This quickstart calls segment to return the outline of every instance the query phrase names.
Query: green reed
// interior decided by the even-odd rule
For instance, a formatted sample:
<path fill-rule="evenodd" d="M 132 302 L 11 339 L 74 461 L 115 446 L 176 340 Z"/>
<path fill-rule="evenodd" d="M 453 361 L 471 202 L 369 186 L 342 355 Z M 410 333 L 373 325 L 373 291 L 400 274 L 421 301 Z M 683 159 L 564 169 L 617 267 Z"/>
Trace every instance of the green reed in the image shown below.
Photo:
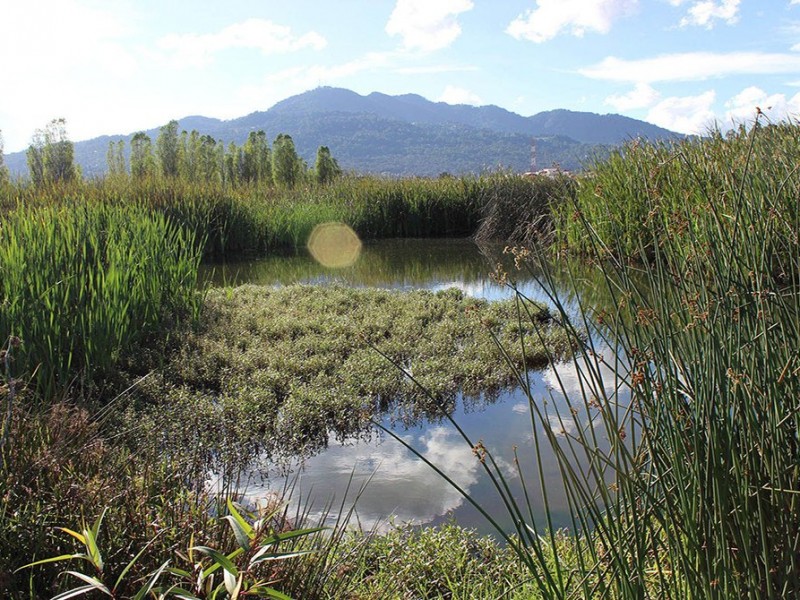
<path fill-rule="evenodd" d="M 192 236 L 163 217 L 136 206 L 111 206 L 77 201 L 57 207 L 19 208 L 5 216 L 0 229 L 0 298 L 0 331 L 4 336 L 15 335 L 24 341 L 15 355 L 14 376 L 33 379 L 36 387 L 46 395 L 62 392 L 75 383 L 85 383 L 108 372 L 120 355 L 146 336 L 182 318 L 196 316 L 201 299 L 195 294 L 199 254 Z"/>
<path fill-rule="evenodd" d="M 243 184 L 233 187 L 217 182 L 204 182 L 181 179 L 152 178 L 140 180 L 116 177 L 37 187 L 21 182 L 3 189 L 0 199 L 0 211 L 12 212 L 19 206 L 60 206 L 79 196 L 86 204 L 134 205 L 165 215 L 169 221 L 192 232 L 197 239 L 205 240 L 203 251 L 205 256 L 220 256 L 246 252 L 265 252 L 280 248 L 303 247 L 315 225 L 330 221 L 342 221 L 349 225 L 364 239 L 399 237 L 464 236 L 473 234 L 485 216 L 488 204 L 499 197 L 507 197 L 512 204 L 518 194 L 530 195 L 532 183 L 519 176 L 498 173 L 480 176 L 393 179 L 375 176 L 346 176 L 326 185 L 307 184 L 291 190 L 279 189 L 263 184 Z"/>
<path fill-rule="evenodd" d="M 785 598 L 800 595 L 800 352 L 800 254 L 797 249 L 800 178 L 794 169 L 799 157 L 796 125 L 756 126 L 750 130 L 667 148 L 639 147 L 615 156 L 582 181 L 578 199 L 561 207 L 560 229 L 596 267 L 590 281 L 600 289 L 587 296 L 579 293 L 588 282 L 582 269 L 573 269 L 570 262 L 559 263 L 562 273 L 547 268 L 547 251 L 514 249 L 520 263 L 537 258 L 539 278 L 566 332 L 581 351 L 552 367 L 564 399 L 551 401 L 528 394 L 535 448 L 533 474 L 517 467 L 525 489 L 521 498 L 510 494 L 507 477 L 490 452 L 465 436 L 466 442 L 481 450 L 481 462 L 516 525 L 512 533 L 497 529 L 526 565 L 541 597 L 684 598 Z M 540 472 L 543 452 L 556 455 L 571 513 L 570 542 L 565 546 L 553 531 L 550 508 L 538 515 L 530 508 L 533 494 L 541 495 L 546 508 L 551 494 Z M 527 300 L 518 293 L 519 321 L 531 326 Z M 523 371 L 518 380 L 524 391 L 532 389 Z M 489 511 L 465 494 L 491 520 Z"/>
<path fill-rule="evenodd" d="M 702 245 L 718 242 L 717 235 L 730 235 L 740 224 L 741 195 L 765 197 L 763 217 L 778 215 L 787 222 L 765 231 L 770 236 L 762 242 L 773 251 L 785 252 L 798 242 L 790 237 L 798 222 L 798 204 L 791 185 L 797 167 L 794 159 L 800 152 L 797 123 L 785 123 L 755 126 L 760 134 L 753 139 L 743 127 L 725 134 L 716 131 L 703 138 L 690 138 L 678 143 L 650 144 L 635 140 L 610 155 L 608 159 L 595 165 L 590 176 L 581 178 L 577 202 L 565 202 L 555 206 L 555 220 L 558 242 L 563 249 L 592 253 L 596 244 L 606 253 L 616 251 L 626 256 L 638 256 L 644 239 L 646 256 L 652 257 L 656 250 L 655 245 L 667 237 L 682 240 L 678 247 L 688 251 L 692 244 Z"/>

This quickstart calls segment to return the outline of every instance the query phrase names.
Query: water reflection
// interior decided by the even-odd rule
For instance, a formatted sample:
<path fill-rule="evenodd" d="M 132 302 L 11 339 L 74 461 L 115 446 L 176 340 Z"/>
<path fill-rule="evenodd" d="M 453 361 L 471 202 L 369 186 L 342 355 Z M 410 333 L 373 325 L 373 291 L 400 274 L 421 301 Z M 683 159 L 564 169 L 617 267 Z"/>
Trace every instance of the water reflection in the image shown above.
<path fill-rule="evenodd" d="M 383 435 L 368 441 L 351 439 L 339 441 L 330 438 L 328 448 L 319 454 L 291 465 L 287 475 L 284 469 L 270 473 L 267 479 L 254 476 L 245 494 L 252 501 L 271 493 L 279 493 L 287 485 L 295 484 L 294 507 L 302 506 L 315 518 L 320 517 L 329 503 L 350 505 L 363 485 L 368 482 L 356 506 L 358 524 L 365 529 L 386 528 L 390 523 L 439 524 L 449 519 L 487 534 L 495 533 L 490 525 L 459 493 L 427 465 L 393 438 Z M 494 404 L 458 403 L 453 417 L 474 442 L 481 441 L 499 464 L 518 500 L 523 501 L 523 490 L 514 462 L 516 457 L 530 493 L 534 517 L 544 526 L 544 508 L 540 480 L 546 486 L 554 527 L 571 527 L 566 493 L 561 486 L 561 472 L 557 458 L 547 447 L 545 425 L 537 421 L 541 455 L 541 478 L 536 457 L 536 446 L 527 396 L 517 389 L 502 392 Z M 400 437 L 440 468 L 484 507 L 488 507 L 501 524 L 510 530 L 513 525 L 504 513 L 489 479 L 471 448 L 448 423 L 425 421 L 412 428 L 396 430 Z M 563 363 L 557 367 L 558 375 L 551 369 L 531 374 L 532 398 L 546 412 L 545 421 L 560 440 L 580 429 L 597 428 L 599 420 L 582 406 L 581 377 L 573 363 Z M 603 385 L 611 394 L 615 389 L 614 372 L 605 367 Z M 558 376 L 570 395 L 571 401 L 558 391 Z M 603 445 L 604 431 L 596 431 Z M 621 390 L 618 397 L 625 403 L 625 392 Z"/>
<path fill-rule="evenodd" d="M 284 489 L 288 481 L 295 481 L 294 504 L 302 504 L 312 516 L 321 515 L 327 505 L 352 502 L 362 485 L 369 480 L 355 508 L 360 526 L 366 529 L 386 526 L 391 520 L 419 524 L 436 524 L 451 519 L 484 533 L 492 533 L 491 527 L 455 489 L 395 439 L 377 435 L 370 439 L 329 440 L 327 449 L 312 457 L 292 463 L 289 475 L 273 470 L 265 480 L 256 468 L 245 492 L 250 500 Z M 547 493 L 554 527 L 571 526 L 558 458 L 547 447 L 545 426 L 562 438 L 596 427 L 598 417 L 583 402 L 583 392 L 592 384 L 571 361 L 541 372 L 529 374 L 531 395 L 543 417 L 532 421 L 528 396 L 518 389 L 502 391 L 488 402 L 458 397 L 453 416 L 474 443 L 479 440 L 489 449 L 509 480 L 514 494 L 522 501 L 523 493 L 515 461 L 527 484 L 536 527 L 544 525 L 543 487 Z M 471 296 L 492 299 L 508 297 L 513 291 L 496 283 L 488 274 L 497 263 L 497 253 L 490 259 L 468 240 L 387 240 L 365 244 L 360 258 L 351 268 L 327 270 L 303 253 L 214 266 L 205 273 L 209 283 L 279 285 L 294 282 L 319 283 L 335 282 L 358 286 L 441 289 L 455 286 Z M 445 420 L 429 419 L 407 428 L 387 417 L 384 423 L 456 481 L 483 507 L 489 507 L 503 525 L 510 529 L 491 483 L 471 448 Z M 627 395 L 612 366 L 603 366 L 597 374 L 604 392 L 627 404 Z M 515 272 L 520 290 L 533 300 L 548 301 L 534 273 Z M 583 279 L 587 289 L 584 298 L 590 305 L 599 301 L 590 271 Z M 541 454 L 539 463 L 532 422 L 537 423 Z M 566 287 L 558 292 L 569 299 Z M 594 432 L 602 439 L 605 432 Z"/>
<path fill-rule="evenodd" d="M 306 249 L 247 260 L 240 260 L 204 266 L 201 276 L 209 285 L 239 285 L 245 283 L 260 285 L 286 285 L 292 283 L 339 283 L 358 286 L 407 289 L 416 288 L 431 288 L 451 282 L 471 283 L 485 281 L 492 266 L 471 240 L 459 239 L 391 239 L 364 242 L 358 260 L 350 266 L 342 268 L 328 268 L 316 261 Z"/>

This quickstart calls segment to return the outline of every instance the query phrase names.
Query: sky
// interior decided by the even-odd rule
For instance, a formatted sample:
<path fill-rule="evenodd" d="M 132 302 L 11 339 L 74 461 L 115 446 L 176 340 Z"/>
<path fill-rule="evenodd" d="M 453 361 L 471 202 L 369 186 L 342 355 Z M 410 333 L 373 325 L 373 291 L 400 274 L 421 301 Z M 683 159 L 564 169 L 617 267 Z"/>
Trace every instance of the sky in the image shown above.
<path fill-rule="evenodd" d="M 431 100 L 453 104 L 496 105 L 526 116 L 557 108 L 626 115 L 683 133 L 700 133 L 752 120 L 758 107 L 773 121 L 800 114 L 800 0 L 224 0 L 0 0 L 0 124 L 6 153 L 26 149 L 34 132 L 56 118 L 66 118 L 69 139 L 77 141 L 105 134 L 126 134 L 163 125 L 171 119 L 194 115 L 230 119 L 270 108 L 278 101 L 319 86 L 344 87 L 359 93 L 419 94 Z"/>

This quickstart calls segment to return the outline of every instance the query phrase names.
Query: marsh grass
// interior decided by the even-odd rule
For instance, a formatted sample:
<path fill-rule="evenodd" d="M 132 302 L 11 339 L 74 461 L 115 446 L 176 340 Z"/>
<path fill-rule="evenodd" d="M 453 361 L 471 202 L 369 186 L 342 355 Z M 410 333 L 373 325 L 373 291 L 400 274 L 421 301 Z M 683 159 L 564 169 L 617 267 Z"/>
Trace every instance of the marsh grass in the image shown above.
<path fill-rule="evenodd" d="M 797 157 L 800 152 L 797 123 L 764 124 L 758 121 L 753 128 L 759 134 L 753 138 L 743 126 L 726 134 L 713 130 L 707 137 L 689 138 L 681 142 L 649 144 L 635 139 L 595 165 L 588 176 L 581 179 L 575 202 L 562 202 L 553 206 L 558 246 L 570 252 L 583 252 L 589 255 L 617 253 L 618 257 L 653 258 L 660 245 L 669 244 L 668 253 L 683 255 L 691 251 L 701 251 L 746 229 L 754 216 L 767 219 L 772 225 L 759 230 L 766 236 L 754 246 L 760 253 L 784 257 L 797 251 L 798 241 L 794 236 L 800 215 L 795 189 Z M 730 255 L 719 259 L 737 260 L 736 255 Z"/>
<path fill-rule="evenodd" d="M 532 432 L 540 451 L 556 455 L 571 513 L 571 559 L 562 555 L 548 511 L 541 517 L 530 511 L 530 494 L 541 494 L 546 507 L 551 492 L 539 473 L 518 473 L 526 482 L 523 498 L 513 497 L 491 453 L 481 448 L 481 459 L 515 525 L 516 537 L 498 529 L 528 568 L 538 590 L 544 597 L 683 598 L 785 598 L 800 595 L 800 494 L 797 485 L 800 475 L 800 376 L 800 266 L 796 199 L 798 195 L 796 125 L 762 126 L 757 123 L 751 130 L 665 148 L 636 146 L 611 158 L 594 176 L 581 182 L 582 190 L 573 206 L 564 205 L 562 215 L 571 215 L 565 234 L 596 264 L 601 303 L 573 302 L 581 294 L 558 294 L 566 276 L 539 268 L 535 270 L 567 335 L 580 347 L 561 368 L 577 373 L 578 388 L 563 379 L 556 361 L 552 363 L 567 407 L 554 415 L 553 404 L 529 394 Z M 579 275 L 564 264 L 576 290 L 580 289 Z M 530 323 L 520 295 L 520 323 Z M 559 433 L 551 427 L 553 416 L 564 425 Z M 529 390 L 524 373 L 518 383 Z"/>
<path fill-rule="evenodd" d="M 510 177 L 503 186 L 497 186 L 487 197 L 484 210 L 484 217 L 474 235 L 476 242 L 481 245 L 496 243 L 518 246 L 529 246 L 534 243 L 542 244 L 551 237 L 553 224 L 552 214 L 573 199 L 577 188 L 577 181 L 570 175 L 560 174 L 554 177 L 540 175 L 521 177 Z"/>
<path fill-rule="evenodd" d="M 14 377 L 28 381 L 46 397 L 62 394 L 69 388 L 76 389 L 108 373 L 122 353 L 155 332 L 163 333 L 172 323 L 196 317 L 201 299 L 196 292 L 199 254 L 191 237 L 162 216 L 150 214 L 141 208 L 75 204 L 56 208 L 21 208 L 5 216 L 0 231 L 0 332 L 22 339 L 22 343 L 14 354 Z"/>
<path fill-rule="evenodd" d="M 326 185 L 304 185 L 291 190 L 259 184 L 245 184 L 233 187 L 216 182 L 189 181 L 184 179 L 152 178 L 139 180 L 109 177 L 105 179 L 77 180 L 65 184 L 36 186 L 20 181 L 0 189 L 0 211 L 10 214 L 20 208 L 71 206 L 75 203 L 93 205 L 136 206 L 166 217 L 169 222 L 190 232 L 201 243 L 205 257 L 220 257 L 244 252 L 261 253 L 275 249 L 304 247 L 314 225 L 331 221 L 341 221 L 351 226 L 362 239 L 401 237 L 468 236 L 476 230 L 490 199 L 525 192 L 532 184 L 518 176 L 502 173 L 478 176 L 392 179 L 375 176 L 346 176 Z"/>
<path fill-rule="evenodd" d="M 329 520 L 326 510 L 318 520 L 312 520 L 302 506 L 292 512 L 279 496 L 271 494 L 259 498 L 256 504 L 236 509 L 250 523 L 260 518 L 262 535 L 253 537 L 261 546 L 270 545 L 269 561 L 255 565 L 257 547 L 241 552 L 241 535 L 232 527 L 230 502 L 241 499 L 241 493 L 230 480 L 220 487 L 208 487 L 208 472 L 197 468 L 196 455 L 190 452 L 169 452 L 160 423 L 118 414 L 124 407 L 124 397 L 120 397 L 95 414 L 65 401 L 43 406 L 28 392 L 15 406 L 10 430 L 14 444 L 3 453 L 3 468 L 0 472 L 0 584 L 4 598 L 48 598 L 74 588 L 77 580 L 65 574 L 66 570 L 77 571 L 113 589 L 113 597 L 130 598 L 149 581 L 157 583 L 166 597 L 180 597 L 176 584 L 204 598 L 208 590 L 222 585 L 222 569 L 195 547 L 216 548 L 246 574 L 245 584 L 267 580 L 284 593 L 299 598 L 339 597 L 336 590 L 354 586 L 341 566 L 360 559 L 358 548 L 349 545 L 347 553 L 336 551 L 346 529 L 335 520 L 332 529 L 318 527 Z M 82 551 L 84 545 L 64 533 L 63 527 L 78 531 L 102 520 L 102 526 L 92 527 L 98 551 L 89 560 L 51 561 L 53 557 L 71 556 Z M 328 505 L 344 523 L 353 507 Z M 218 571 L 214 577 L 200 577 L 200 571 Z"/>
<path fill-rule="evenodd" d="M 416 528 L 408 526 L 395 526 L 384 534 L 367 536 L 351 533 L 345 536 L 336 549 L 337 554 L 348 555 L 353 547 L 357 549 L 357 560 L 343 563 L 333 577 L 345 577 L 347 585 L 340 588 L 343 597 L 371 600 L 386 598 L 447 598 L 465 600 L 475 598 L 531 598 L 532 589 L 528 584 L 529 574 L 510 548 L 498 546 L 492 538 L 478 536 L 475 532 L 452 523 L 436 528 Z"/>
<path fill-rule="evenodd" d="M 543 349 L 531 339 L 524 352 L 518 343 L 519 331 L 508 325 L 511 305 L 471 299 L 454 289 L 436 293 L 424 291 L 404 292 L 324 286 L 293 285 L 279 288 L 249 286 L 209 291 L 199 329 L 185 338 L 161 376 L 140 388 L 143 399 L 148 399 L 178 448 L 201 448 L 197 435 L 224 448 L 224 439 L 232 442 L 230 457 L 255 456 L 260 450 L 277 459 L 281 454 L 314 453 L 324 446 L 331 432 L 340 438 L 365 432 L 373 416 L 386 413 L 408 424 L 432 412 L 427 398 L 406 380 L 405 376 L 382 358 L 379 352 L 392 356 L 452 406 L 458 393 L 475 395 L 499 389 L 511 382 L 514 372 L 504 367 L 503 355 L 482 332 L 488 327 L 514 348 L 514 363 L 541 364 Z M 549 316 L 542 306 L 533 306 L 538 325 L 547 331 Z M 553 332 L 547 334 L 547 344 L 563 348 L 564 340 Z M 248 452 L 232 449 L 241 442 Z M 181 415 L 191 415 L 191 427 Z"/>

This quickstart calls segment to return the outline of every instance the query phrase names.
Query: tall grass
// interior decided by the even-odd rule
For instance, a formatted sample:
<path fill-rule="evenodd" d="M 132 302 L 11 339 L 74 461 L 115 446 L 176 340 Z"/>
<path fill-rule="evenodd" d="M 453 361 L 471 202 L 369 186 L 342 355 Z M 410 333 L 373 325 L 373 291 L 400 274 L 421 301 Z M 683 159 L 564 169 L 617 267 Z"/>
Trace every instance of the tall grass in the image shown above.
<path fill-rule="evenodd" d="M 526 246 L 536 243 L 541 243 L 552 234 L 552 213 L 573 198 L 577 187 L 576 182 L 571 176 L 562 174 L 555 177 L 536 175 L 532 177 L 512 177 L 502 186 L 498 186 L 489 194 L 484 210 L 484 216 L 474 236 L 477 243 L 486 244 L 493 242 Z"/>
<path fill-rule="evenodd" d="M 34 385 L 45 397 L 59 394 L 75 383 L 87 382 L 108 372 L 123 351 L 129 350 L 149 333 L 163 333 L 163 328 L 179 319 L 196 317 L 201 301 L 196 292 L 199 252 L 192 236 L 163 217 L 136 206 L 114 206 L 76 202 L 58 207 L 20 208 L 6 215 L 0 227 L 0 336 L 18 336 L 24 341 L 14 355 L 14 377 L 33 378 Z"/>
<path fill-rule="evenodd" d="M 567 406 L 564 411 L 528 392 L 532 431 L 538 449 L 556 455 L 572 519 L 567 553 L 552 530 L 549 510 L 539 516 L 530 509 L 531 494 L 540 493 L 546 507 L 552 491 L 538 475 L 518 471 L 525 482 L 524 498 L 513 497 L 492 454 L 466 438 L 476 449 L 516 525 L 514 535 L 499 530 L 526 563 L 542 597 L 690 598 L 787 598 L 800 596 L 800 440 L 800 262 L 797 209 L 800 181 L 795 169 L 799 156 L 796 125 L 756 126 L 751 129 L 671 148 L 638 146 L 613 157 L 585 181 L 575 204 L 562 206 L 560 232 L 595 263 L 604 304 L 574 303 L 581 295 L 558 296 L 566 278 L 576 292 L 583 285 L 568 265 L 566 274 L 543 270 L 541 280 L 568 334 L 582 349 L 565 364 L 552 364 Z M 518 295 L 520 321 L 529 322 L 526 299 Z M 518 380 L 524 390 L 531 390 L 524 372 Z M 521 260 L 532 256 L 525 250 L 515 250 Z M 563 378 L 571 369 L 577 382 Z"/>
<path fill-rule="evenodd" d="M 303 247 L 315 225 L 329 221 L 342 221 L 349 225 L 364 239 L 399 237 L 466 236 L 475 232 L 490 201 L 499 197 L 514 198 L 518 194 L 529 194 L 533 183 L 518 176 L 499 173 L 481 176 L 393 179 L 374 176 L 363 177 L 347 176 L 326 185 L 309 185 L 288 190 L 256 183 L 232 187 L 212 182 L 194 182 L 183 179 L 152 178 L 139 181 L 128 178 L 110 178 L 35 187 L 20 181 L 0 191 L 0 211 L 11 212 L 20 207 L 69 205 L 78 198 L 82 203 L 121 206 L 135 205 L 166 216 L 169 221 L 186 229 L 204 241 L 203 252 L 205 256 L 221 256 L 246 252 L 261 253 L 280 248 Z"/>
<path fill-rule="evenodd" d="M 612 153 L 609 158 L 595 165 L 590 176 L 582 178 L 576 203 L 566 202 L 555 205 L 554 219 L 560 248 L 592 254 L 599 248 L 603 253 L 616 252 L 620 255 L 652 257 L 665 239 L 677 238 L 673 252 L 683 253 L 718 242 L 718 236 L 730 236 L 748 224 L 740 213 L 743 195 L 748 200 L 759 197 L 760 218 L 769 218 L 774 224 L 762 231 L 768 236 L 759 244 L 765 253 L 789 254 L 798 242 L 792 237 L 799 223 L 800 209 L 794 188 L 797 166 L 795 159 L 800 153 L 799 126 L 791 121 L 757 127 L 758 135 L 752 138 L 743 127 L 725 134 L 715 131 L 705 138 L 692 138 L 679 142 L 649 144 L 636 140 Z"/>

